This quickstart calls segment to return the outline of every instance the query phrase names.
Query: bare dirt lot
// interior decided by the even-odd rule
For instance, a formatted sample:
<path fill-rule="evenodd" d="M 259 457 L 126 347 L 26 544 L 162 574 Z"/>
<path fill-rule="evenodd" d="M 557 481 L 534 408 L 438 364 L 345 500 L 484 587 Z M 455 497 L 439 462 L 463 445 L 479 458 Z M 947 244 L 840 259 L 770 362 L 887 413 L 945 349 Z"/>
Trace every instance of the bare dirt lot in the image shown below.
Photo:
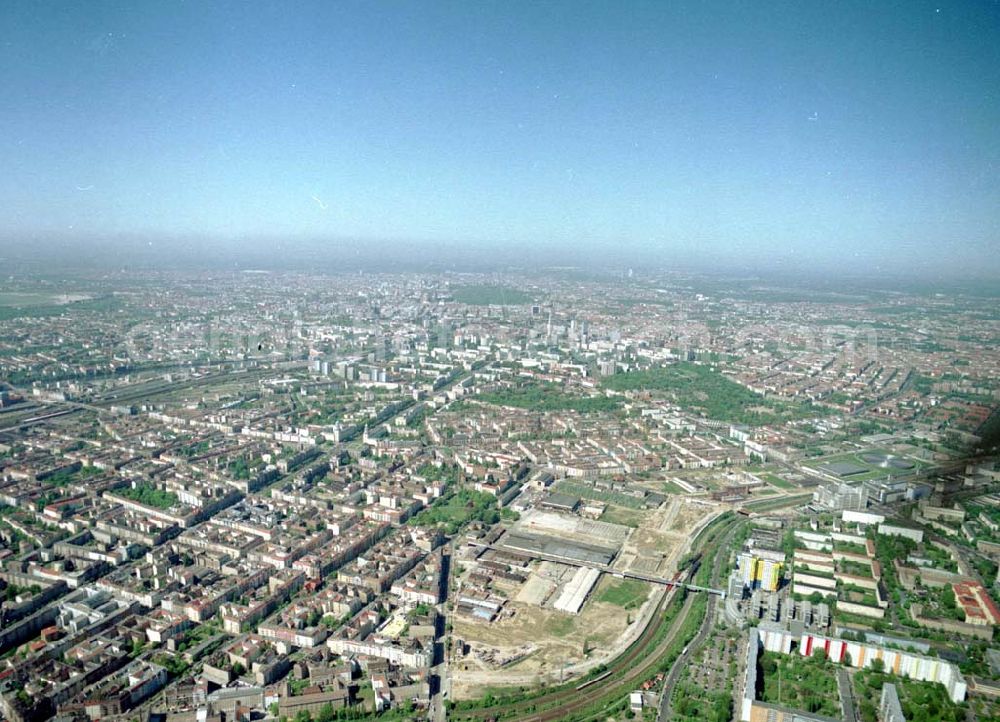
<path fill-rule="evenodd" d="M 501 669 L 490 668 L 471 655 L 463 658 L 452 657 L 453 695 L 458 698 L 479 696 L 485 688 L 511 684 L 536 684 L 558 678 L 561 669 L 589 662 L 595 664 L 618 653 L 636 631 L 637 620 L 647 618 L 651 595 L 641 609 L 624 610 L 621 606 L 598 600 L 609 586 L 620 580 L 604 574 L 578 616 L 512 601 L 506 607 L 514 611 L 514 616 L 490 624 L 455 615 L 453 625 L 454 636 L 473 646 L 512 652 L 533 644 L 534 652 Z"/>
<path fill-rule="evenodd" d="M 696 502 L 679 497 L 673 497 L 658 509 L 647 512 L 638 528 L 634 530 L 625 543 L 614 566 L 618 568 L 668 577 L 675 572 L 678 559 L 683 555 L 693 530 L 718 511 L 715 505 Z"/>

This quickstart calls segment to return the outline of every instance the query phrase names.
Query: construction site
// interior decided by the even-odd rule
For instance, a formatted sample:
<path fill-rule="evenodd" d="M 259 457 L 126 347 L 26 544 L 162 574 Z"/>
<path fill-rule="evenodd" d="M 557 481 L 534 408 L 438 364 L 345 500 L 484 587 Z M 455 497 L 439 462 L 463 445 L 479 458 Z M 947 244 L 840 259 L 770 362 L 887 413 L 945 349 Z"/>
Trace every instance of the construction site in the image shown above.
<path fill-rule="evenodd" d="M 488 687 L 559 682 L 563 678 L 584 673 L 622 651 L 644 628 L 686 549 L 692 533 L 722 509 L 710 501 L 671 497 L 656 508 L 639 511 L 636 527 L 583 517 L 574 511 L 527 508 L 517 522 L 484 538 L 469 541 L 460 551 L 453 628 L 457 641 L 452 661 L 455 698 L 476 696 Z"/>

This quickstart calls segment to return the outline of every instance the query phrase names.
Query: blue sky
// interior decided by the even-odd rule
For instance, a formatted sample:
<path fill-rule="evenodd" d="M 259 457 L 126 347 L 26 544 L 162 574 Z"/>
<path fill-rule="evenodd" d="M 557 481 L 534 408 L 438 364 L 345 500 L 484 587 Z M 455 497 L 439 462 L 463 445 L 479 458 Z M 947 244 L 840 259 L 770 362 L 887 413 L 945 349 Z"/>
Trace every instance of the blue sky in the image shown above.
<path fill-rule="evenodd" d="M 532 247 L 572 253 L 596 250 L 668 264 L 687 259 L 783 264 L 844 262 L 935 269 L 947 263 L 1000 273 L 1000 7 L 997 2 L 556 2 L 100 2 L 76 3 L 8 0 L 0 5 L 0 243 L 50 236 L 85 244 L 102 235 L 163 242 L 182 237 L 260 245 L 278 239 L 313 239 L 338 252 L 356 242 L 399 241 L 415 246 Z"/>

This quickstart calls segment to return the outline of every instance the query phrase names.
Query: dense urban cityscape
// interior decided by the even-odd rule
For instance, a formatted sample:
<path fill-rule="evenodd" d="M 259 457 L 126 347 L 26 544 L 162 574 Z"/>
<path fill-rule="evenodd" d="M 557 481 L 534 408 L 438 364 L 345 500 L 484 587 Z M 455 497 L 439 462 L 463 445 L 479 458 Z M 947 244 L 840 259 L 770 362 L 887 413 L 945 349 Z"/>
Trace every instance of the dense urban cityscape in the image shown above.
<path fill-rule="evenodd" d="M 1000 322 L 993 297 L 919 290 L 809 289 L 770 281 L 626 270 L 594 274 L 568 268 L 510 273 L 85 272 L 9 278 L 0 298 L 0 709 L 7 720 L 114 720 L 147 722 L 393 720 L 990 720 L 1000 716 L 1000 606 L 1000 467 L 996 456 L 1000 414 Z"/>
<path fill-rule="evenodd" d="M 0 22 L 0 722 L 1000 722 L 1000 1 L 463 0 L 1 0 Z"/>

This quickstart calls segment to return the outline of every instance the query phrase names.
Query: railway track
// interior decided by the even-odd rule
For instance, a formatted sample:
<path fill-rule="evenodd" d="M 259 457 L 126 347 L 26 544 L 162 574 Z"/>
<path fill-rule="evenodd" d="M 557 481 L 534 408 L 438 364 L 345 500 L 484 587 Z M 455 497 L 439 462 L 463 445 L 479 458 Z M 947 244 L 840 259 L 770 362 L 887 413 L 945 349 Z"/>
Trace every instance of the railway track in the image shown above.
<path fill-rule="evenodd" d="M 579 702 L 569 703 L 571 699 L 586 699 L 588 704 L 595 697 L 595 693 L 602 695 L 606 692 L 602 686 L 591 686 L 580 688 L 570 686 L 547 695 L 529 699 L 507 706 L 461 711 L 456 711 L 451 717 L 457 720 L 490 719 L 500 714 L 508 716 L 517 711 L 523 712 L 513 717 L 520 722 L 554 720 L 579 707 Z M 633 644 L 612 665 L 606 674 L 610 676 L 627 669 L 624 678 L 617 678 L 611 681 L 616 684 L 634 678 L 641 667 L 633 666 L 637 659 L 647 651 L 647 647 L 659 630 L 659 624 L 650 624 Z M 653 618 L 660 617 L 679 592 L 676 588 L 671 588 L 659 603 Z M 693 598 L 689 597 L 674 622 L 685 619 Z M 533 713 L 534 708 L 541 706 L 549 707 L 553 705 L 553 709 Z M 672 638 L 676 625 L 665 638 Z M 654 655 L 645 655 L 647 659 Z M 559 704 L 565 700 L 568 704 Z"/>
<path fill-rule="evenodd" d="M 690 612 L 696 597 L 688 595 L 680 612 L 673 622 L 670 630 L 657 647 L 638 664 L 632 667 L 621 677 L 614 680 L 616 686 L 628 686 L 633 682 L 638 682 L 646 679 L 654 674 L 662 656 L 674 642 Z M 523 717 L 518 717 L 518 722 L 552 722 L 563 719 L 568 715 L 584 710 L 609 693 L 607 689 L 599 685 L 587 688 L 593 692 L 589 695 L 583 693 L 588 690 L 572 690 L 570 696 L 576 695 L 573 701 L 555 708 Z M 627 667 L 636 660 L 634 656 L 624 664 Z M 607 717 L 607 713 L 602 711 L 601 716 Z"/>

